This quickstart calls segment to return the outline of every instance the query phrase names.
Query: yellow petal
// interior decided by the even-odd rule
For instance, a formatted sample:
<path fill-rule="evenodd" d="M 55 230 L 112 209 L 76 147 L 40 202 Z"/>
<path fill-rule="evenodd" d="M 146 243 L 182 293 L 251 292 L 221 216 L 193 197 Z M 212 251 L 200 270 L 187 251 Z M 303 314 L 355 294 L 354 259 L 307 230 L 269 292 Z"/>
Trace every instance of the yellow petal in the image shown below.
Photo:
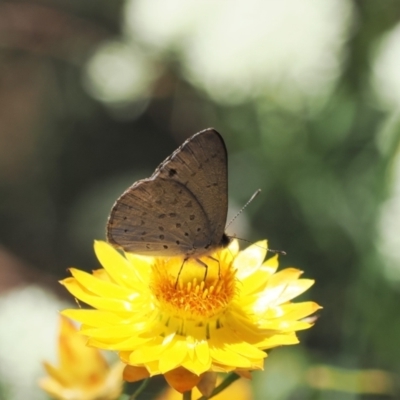
<path fill-rule="evenodd" d="M 297 280 L 302 274 L 304 272 L 295 268 L 286 268 L 272 275 L 268 283 L 268 287 L 273 287 L 282 285 L 286 285 L 291 282 Z"/>
<path fill-rule="evenodd" d="M 118 299 L 112 299 L 99 297 L 90 293 L 73 278 L 67 278 L 60 282 L 63 286 L 64 285 L 67 289 L 73 296 L 87 304 L 100 309 L 114 311 L 132 311 L 138 307 L 130 301 L 125 301 Z"/>
<path fill-rule="evenodd" d="M 239 280 L 241 280 L 254 273 L 262 264 L 265 258 L 267 251 L 267 243 L 265 240 L 256 243 L 248 247 L 244 250 L 239 253 L 235 259 L 233 263 L 234 268 L 238 270 L 236 275 Z"/>
<path fill-rule="evenodd" d="M 57 381 L 57 382 L 63 386 L 64 386 L 68 385 L 68 381 L 67 376 L 64 375 L 62 370 L 59 370 L 61 369 L 55 367 L 49 363 L 43 361 L 43 365 L 47 373 L 52 379 Z"/>
<path fill-rule="evenodd" d="M 138 347 L 142 346 L 148 343 L 153 339 L 136 336 L 134 337 L 130 337 L 127 339 L 122 338 L 118 341 L 116 338 L 110 337 L 99 339 L 101 338 L 94 338 L 92 337 L 88 339 L 88 345 L 94 347 L 101 348 L 107 350 L 112 350 L 123 351 L 134 350 Z"/>
<path fill-rule="evenodd" d="M 133 267 L 133 272 L 137 275 L 137 279 L 143 282 L 147 282 L 148 279 L 151 272 L 152 265 L 154 264 L 154 257 L 143 256 L 131 253 L 125 253 L 125 256 L 129 262 Z"/>
<path fill-rule="evenodd" d="M 183 361 L 181 366 L 188 370 L 196 375 L 200 375 L 205 372 L 209 370 L 211 370 L 210 369 L 212 365 L 211 360 L 210 358 L 210 363 L 207 365 L 200 363 L 198 359 L 194 358 L 195 359 L 189 359 L 187 358 Z"/>
<path fill-rule="evenodd" d="M 107 282 L 103 280 L 97 278 L 92 275 L 78 269 L 70 268 L 69 272 L 70 271 L 72 275 L 79 283 L 82 286 L 88 291 L 94 294 L 99 296 L 112 297 L 119 299 L 128 300 L 133 300 L 139 296 L 138 292 L 132 291 L 132 289 L 123 287 L 115 284 L 111 282 Z"/>
<path fill-rule="evenodd" d="M 318 310 L 323 308 L 316 303 L 311 301 L 307 302 L 295 303 L 286 304 L 281 306 L 284 313 L 286 319 L 298 320 L 306 317 L 312 314 Z"/>
<path fill-rule="evenodd" d="M 146 363 L 159 360 L 161 355 L 164 350 L 164 346 L 162 342 L 162 338 L 156 337 L 146 343 L 146 346 L 142 346 L 132 353 L 129 360 L 129 364 L 135 365 L 146 364 Z"/>
<path fill-rule="evenodd" d="M 119 323 L 129 323 L 129 318 L 125 319 L 123 315 L 119 315 L 115 313 L 104 311 L 97 310 L 77 309 L 69 309 L 61 311 L 61 314 L 67 317 L 84 324 L 94 327 L 101 327 L 105 325 L 115 325 Z M 126 314 L 127 317 L 132 315 L 130 314 Z"/>
<path fill-rule="evenodd" d="M 239 243 L 237 239 L 233 239 L 225 250 L 230 254 L 234 256 L 235 257 L 239 252 Z"/>
<path fill-rule="evenodd" d="M 196 359 L 197 359 L 199 363 L 203 364 L 204 366 L 208 366 L 210 362 L 210 352 L 208 344 L 209 343 L 205 340 L 196 343 L 195 348 Z"/>
<path fill-rule="evenodd" d="M 177 366 L 181 365 L 183 361 L 184 361 L 188 354 L 187 345 L 185 340 L 176 340 L 161 354 L 160 361 L 160 369 L 162 373 L 164 373 L 176 368 Z"/>
<path fill-rule="evenodd" d="M 226 346 L 231 349 L 233 351 L 241 355 L 246 356 L 253 359 L 265 358 L 265 352 L 264 352 L 260 350 L 256 347 L 244 341 L 239 342 L 226 344 L 228 345 Z"/>
<path fill-rule="evenodd" d="M 127 259 L 117 252 L 112 246 L 107 243 L 103 241 L 95 241 L 94 247 L 96 255 L 101 264 L 113 280 L 113 281 L 122 286 L 130 287 L 130 282 L 137 282 L 137 276 L 134 269 Z"/>
<path fill-rule="evenodd" d="M 315 282 L 314 280 L 306 279 L 298 279 L 300 280 L 293 281 L 286 285 L 285 289 L 281 296 L 280 296 L 278 301 L 277 304 L 281 304 L 291 300 L 296 297 L 308 290 Z"/>
<path fill-rule="evenodd" d="M 253 274 L 248 275 L 246 278 L 242 279 L 242 287 L 240 293 L 242 298 L 244 298 L 252 293 L 257 293 L 261 290 L 264 290 L 270 278 L 275 272 L 278 267 L 278 255 L 275 255 L 264 262 L 259 269 L 255 270 Z"/>
<path fill-rule="evenodd" d="M 125 338 L 135 335 L 139 331 L 143 331 L 143 326 L 136 326 L 140 324 L 123 324 L 119 325 L 99 328 L 82 328 L 81 331 L 82 334 L 88 336 L 98 339 L 100 339 L 112 337 L 116 339 Z M 143 322 L 141 325 L 147 326 Z"/>
<path fill-rule="evenodd" d="M 299 341 L 295 333 L 291 332 L 290 333 L 284 334 L 276 334 L 270 337 L 265 338 L 264 340 L 258 343 L 257 342 L 257 347 L 261 348 L 265 350 L 279 346 L 286 345 L 291 345 L 299 343 Z"/>

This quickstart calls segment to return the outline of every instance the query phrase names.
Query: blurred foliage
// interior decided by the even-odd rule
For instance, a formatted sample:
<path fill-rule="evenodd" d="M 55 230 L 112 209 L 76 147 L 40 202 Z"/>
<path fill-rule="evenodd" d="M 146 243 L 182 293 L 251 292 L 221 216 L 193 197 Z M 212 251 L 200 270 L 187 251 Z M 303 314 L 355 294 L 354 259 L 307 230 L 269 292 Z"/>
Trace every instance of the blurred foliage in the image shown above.
<path fill-rule="evenodd" d="M 304 345 L 300 371 L 315 363 L 354 369 L 381 369 L 400 379 L 400 319 L 398 309 L 400 295 L 397 282 L 391 282 L 383 273 L 384 255 L 378 251 L 380 207 L 391 193 L 393 163 L 398 151 L 400 126 L 392 110 L 379 103 L 371 85 L 371 71 L 377 44 L 400 20 L 400 1 L 353 1 L 351 28 L 343 39 L 344 57 L 332 89 L 323 96 L 292 108 L 289 93 L 286 104 L 274 91 L 230 103 L 214 100 L 188 78 L 176 49 L 153 54 L 151 48 L 133 37 L 126 44 L 147 54 L 157 71 L 152 87 L 143 97 L 113 104 L 97 99 L 87 80 L 87 64 L 100 44 L 113 40 L 127 40 L 121 25 L 126 3 L 119 1 L 59 1 L 0 2 L 0 237 L 4 248 L 56 280 L 65 276 L 66 268 L 73 265 L 90 270 L 97 267 L 92 250 L 93 239 L 104 239 L 104 229 L 109 209 L 119 194 L 135 180 L 145 177 L 186 138 L 205 127 L 213 126 L 224 135 L 230 157 L 229 168 L 230 199 L 242 205 L 258 187 L 263 192 L 246 210 L 252 229 L 246 240 L 268 238 L 271 248 L 284 249 L 288 254 L 280 262 L 299 267 L 318 282 L 309 296 L 324 307 L 314 328 L 300 336 Z M 303 390 L 294 389 L 272 398 L 287 399 L 363 398 L 361 394 L 312 389 L 303 381 Z M 371 398 L 400 398 L 399 385 L 394 392 L 367 396 Z"/>

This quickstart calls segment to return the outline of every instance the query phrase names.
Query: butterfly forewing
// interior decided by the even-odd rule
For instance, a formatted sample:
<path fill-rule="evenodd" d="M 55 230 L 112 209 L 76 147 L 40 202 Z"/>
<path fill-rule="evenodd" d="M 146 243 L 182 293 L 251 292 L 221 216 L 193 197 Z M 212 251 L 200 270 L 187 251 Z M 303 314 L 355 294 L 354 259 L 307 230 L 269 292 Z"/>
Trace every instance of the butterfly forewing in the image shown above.
<path fill-rule="evenodd" d="M 194 135 L 188 140 L 164 162 L 160 166 L 156 171 L 154 175 L 175 180 L 186 186 L 193 194 L 202 207 L 209 221 L 212 230 L 210 239 L 214 243 L 219 241 L 223 235 L 226 223 L 228 202 L 227 185 L 227 151 L 223 140 L 219 133 L 213 129 L 207 129 Z"/>
<path fill-rule="evenodd" d="M 171 256 L 175 255 L 198 256 L 222 245 L 227 213 L 227 153 L 222 137 L 214 129 L 208 129 L 194 135 L 189 139 L 160 165 L 151 177 L 137 182 L 121 195 L 112 208 L 107 227 L 107 237 L 110 243 L 121 247 L 127 251 L 148 255 Z"/>

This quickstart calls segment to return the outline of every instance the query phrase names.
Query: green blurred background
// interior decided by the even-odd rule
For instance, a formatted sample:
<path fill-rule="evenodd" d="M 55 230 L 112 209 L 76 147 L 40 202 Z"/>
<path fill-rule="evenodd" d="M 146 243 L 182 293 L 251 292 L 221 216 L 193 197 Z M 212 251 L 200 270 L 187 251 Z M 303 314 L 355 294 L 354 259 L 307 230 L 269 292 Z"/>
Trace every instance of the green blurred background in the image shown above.
<path fill-rule="evenodd" d="M 400 1 L 300 0 L 217 0 L 85 0 L 0 1 L 0 399 L 43 399 L 34 382 L 43 372 L 39 360 L 54 358 L 57 313 L 70 299 L 57 284 L 71 265 L 90 271 L 98 266 L 92 247 L 94 239 L 103 239 L 108 213 L 115 199 L 131 183 L 152 173 L 156 166 L 190 135 L 212 125 L 223 135 L 229 152 L 229 193 L 233 214 L 260 187 L 263 192 L 235 222 L 230 231 L 250 241 L 267 238 L 271 248 L 286 250 L 287 256 L 279 258 L 282 267 L 293 265 L 305 271 L 304 277 L 316 279 L 316 284 L 302 299 L 313 299 L 324 307 L 314 328 L 300 334 L 301 346 L 274 350 L 266 363 L 266 372 L 254 374 L 254 399 L 400 399 L 400 160 L 398 150 L 400 134 Z"/>

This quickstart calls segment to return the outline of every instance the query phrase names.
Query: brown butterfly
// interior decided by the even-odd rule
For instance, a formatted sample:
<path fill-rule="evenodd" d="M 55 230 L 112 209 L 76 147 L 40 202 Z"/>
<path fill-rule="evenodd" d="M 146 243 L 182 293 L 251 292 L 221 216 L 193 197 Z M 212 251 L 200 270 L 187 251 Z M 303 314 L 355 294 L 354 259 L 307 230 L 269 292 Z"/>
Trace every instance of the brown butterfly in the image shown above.
<path fill-rule="evenodd" d="M 197 258 L 211 253 L 216 250 L 227 246 L 230 240 L 224 232 L 226 223 L 228 202 L 227 189 L 227 153 L 223 137 L 215 130 L 210 128 L 197 133 L 188 139 L 157 168 L 151 177 L 136 182 L 119 197 L 113 206 L 107 224 L 107 238 L 110 243 L 128 252 L 153 256 L 174 256 L 181 255 L 186 258 Z"/>

